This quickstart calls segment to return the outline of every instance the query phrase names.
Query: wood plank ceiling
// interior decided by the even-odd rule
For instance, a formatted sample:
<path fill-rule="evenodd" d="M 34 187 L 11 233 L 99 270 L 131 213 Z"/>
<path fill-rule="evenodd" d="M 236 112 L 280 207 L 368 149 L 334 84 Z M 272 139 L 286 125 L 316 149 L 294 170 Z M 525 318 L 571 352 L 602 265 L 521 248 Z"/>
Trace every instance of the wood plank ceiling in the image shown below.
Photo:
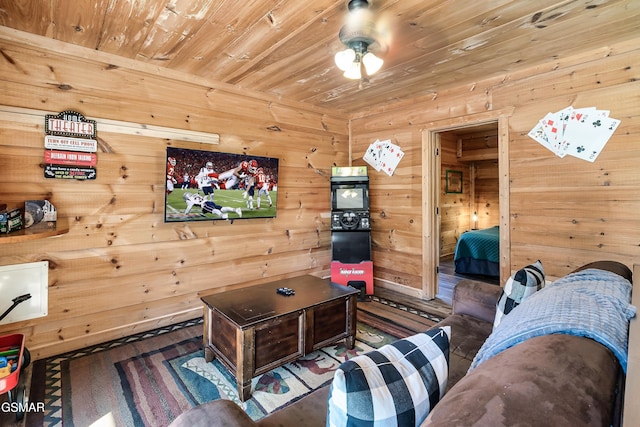
<path fill-rule="evenodd" d="M 389 23 L 391 41 L 382 70 L 362 83 L 344 78 L 334 63 L 333 55 L 344 48 L 337 37 L 347 10 L 347 0 L 246 0 L 100 0 L 88 1 L 50 0 L 0 0 L 0 25 L 171 69 L 288 99 L 352 113 L 392 101 L 430 94 L 454 85 L 469 84 L 483 78 L 508 74 L 527 67 L 561 59 L 601 47 L 605 56 L 608 46 L 637 37 L 640 33 L 640 0 L 502 0 L 480 1 L 458 0 L 371 0 L 370 4 L 379 19 Z"/>

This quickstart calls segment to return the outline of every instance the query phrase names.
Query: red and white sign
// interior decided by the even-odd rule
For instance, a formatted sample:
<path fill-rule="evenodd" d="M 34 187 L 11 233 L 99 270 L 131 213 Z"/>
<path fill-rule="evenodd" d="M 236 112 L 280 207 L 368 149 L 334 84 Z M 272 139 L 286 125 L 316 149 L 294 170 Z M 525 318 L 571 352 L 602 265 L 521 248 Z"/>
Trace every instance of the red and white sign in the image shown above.
<path fill-rule="evenodd" d="M 97 140 L 91 139 L 84 139 L 59 136 L 45 135 L 45 148 L 57 150 L 66 150 L 88 152 L 97 152 Z"/>
<path fill-rule="evenodd" d="M 96 121 L 87 119 L 81 114 L 75 111 L 68 110 L 55 115 L 45 115 L 45 139 L 44 144 L 46 149 L 44 157 L 45 166 L 44 171 L 44 178 L 87 180 L 95 180 L 97 175 L 95 167 L 97 163 L 97 147 L 97 130 Z"/>
<path fill-rule="evenodd" d="M 331 281 L 335 283 L 347 286 L 352 282 L 358 283 L 365 282 L 365 291 L 368 296 L 373 294 L 373 261 L 365 261 L 358 263 L 342 263 L 338 261 L 331 261 Z"/>
<path fill-rule="evenodd" d="M 78 152 L 60 151 L 46 150 L 44 160 L 46 164 L 66 165 L 89 166 L 96 166 L 97 162 L 97 158 L 96 154 L 92 153 Z"/>

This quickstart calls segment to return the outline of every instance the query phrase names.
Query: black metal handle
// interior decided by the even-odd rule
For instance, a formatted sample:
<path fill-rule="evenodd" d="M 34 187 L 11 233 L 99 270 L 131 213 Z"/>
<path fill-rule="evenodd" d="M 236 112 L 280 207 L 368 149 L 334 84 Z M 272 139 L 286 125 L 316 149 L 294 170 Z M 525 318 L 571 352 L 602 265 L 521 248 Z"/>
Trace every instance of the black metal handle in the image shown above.
<path fill-rule="evenodd" d="M 12 306 L 7 309 L 1 316 L 0 314 L 0 321 L 4 319 L 16 306 L 32 297 L 31 294 L 24 294 L 13 299 L 12 302 L 13 302 Z"/>

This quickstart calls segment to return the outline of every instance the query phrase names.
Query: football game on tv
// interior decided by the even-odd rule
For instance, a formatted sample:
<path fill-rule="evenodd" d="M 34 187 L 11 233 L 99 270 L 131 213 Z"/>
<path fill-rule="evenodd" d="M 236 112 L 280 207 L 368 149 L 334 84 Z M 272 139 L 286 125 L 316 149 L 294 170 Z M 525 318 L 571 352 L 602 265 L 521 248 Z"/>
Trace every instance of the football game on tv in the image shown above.
<path fill-rule="evenodd" d="M 275 158 L 181 148 L 166 147 L 166 167 L 165 222 L 228 220 L 258 218 L 272 218 L 276 216 L 279 159 Z"/>

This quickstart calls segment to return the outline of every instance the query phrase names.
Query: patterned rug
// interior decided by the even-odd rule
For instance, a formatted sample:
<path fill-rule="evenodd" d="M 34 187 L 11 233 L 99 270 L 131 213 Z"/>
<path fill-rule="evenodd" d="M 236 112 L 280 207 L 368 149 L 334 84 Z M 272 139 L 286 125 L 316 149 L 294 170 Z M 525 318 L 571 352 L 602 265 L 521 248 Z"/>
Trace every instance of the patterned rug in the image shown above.
<path fill-rule="evenodd" d="M 239 401 L 234 377 L 219 361 L 205 362 L 202 349 L 202 320 L 198 319 L 47 359 L 34 362 L 31 401 L 40 398 L 45 402 L 45 414 L 28 414 L 27 425 L 68 426 L 114 425 L 119 426 L 166 426 L 179 414 L 196 405 L 215 399 L 230 399 L 241 405 L 254 420 L 302 397 L 330 381 L 339 364 L 353 356 L 381 346 L 399 338 L 359 322 L 357 326 L 356 348 L 348 351 L 342 342 L 324 348 L 295 361 L 252 379 L 252 398 L 244 403 Z"/>

